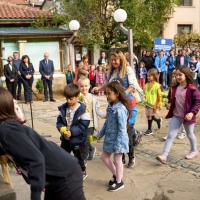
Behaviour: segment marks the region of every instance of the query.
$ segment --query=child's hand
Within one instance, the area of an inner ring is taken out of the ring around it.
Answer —
[[[68,127],[64,126],[59,129],[59,130],[61,134],[66,134],[67,130],[67,128]]]
[[[191,111],[190,113],[188,113],[185,117],[186,120],[190,121],[194,115]]]
[[[71,131],[67,131],[66,135],[69,137],[71,137]]]
[[[100,140],[101,139],[98,135],[97,138],[97,140]]]

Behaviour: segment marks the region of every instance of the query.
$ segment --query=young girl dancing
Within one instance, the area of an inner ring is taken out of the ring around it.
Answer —
[[[158,82],[158,73],[156,69],[150,69],[147,74],[148,83],[146,84],[145,85],[145,91],[144,91],[146,98],[145,104],[146,108],[146,114],[148,122],[148,129],[145,133],[145,135],[151,135],[153,134],[152,127],[152,120],[156,121],[158,126],[158,129],[160,129],[162,125],[162,118],[158,119],[155,116],[157,108],[162,109],[160,108],[161,102],[161,92],[160,85]]]
[[[129,103],[125,93],[123,87],[120,83],[116,82],[112,82],[107,85],[106,90],[106,94],[109,104],[107,108],[107,118],[97,138],[99,139],[105,136],[103,147],[103,151],[101,155],[101,158],[104,163],[113,174],[113,180],[109,180],[109,191],[116,191],[122,188],[124,188],[124,184],[122,180],[123,175],[123,171],[122,154],[129,152],[129,147],[128,145],[129,141],[127,131],[127,121],[131,112],[129,108]],[[112,153],[114,154],[114,163],[110,158]]]
[[[200,108],[200,95],[196,87],[193,79],[192,74],[187,66],[182,66],[177,69],[176,74],[177,83],[176,87],[173,88],[172,93],[171,104],[170,109],[166,117],[167,118],[172,118],[170,124],[167,137],[162,154],[157,156],[156,159],[162,163],[166,163],[167,157],[171,147],[173,140],[174,140],[181,125],[183,122],[186,132],[187,136],[190,142],[190,149],[189,153],[184,157],[187,159],[191,159],[197,157],[198,153],[197,149],[197,145],[196,138],[193,132],[194,128],[194,124],[196,121],[196,115],[198,112]]]

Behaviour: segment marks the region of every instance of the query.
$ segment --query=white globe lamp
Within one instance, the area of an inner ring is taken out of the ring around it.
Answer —
[[[69,22],[69,26],[70,30],[75,31],[76,31],[80,28],[80,24],[77,20],[73,20]]]
[[[127,18],[127,14],[125,10],[123,9],[117,9],[114,13],[114,20],[119,23],[123,23]]]

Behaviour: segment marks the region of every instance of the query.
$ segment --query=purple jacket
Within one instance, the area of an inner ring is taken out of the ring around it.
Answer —
[[[200,96],[199,92],[195,86],[191,84],[188,85],[186,92],[185,105],[184,116],[191,112],[194,114],[193,118],[189,121],[184,119],[183,124],[192,124],[196,122],[196,115],[198,112],[200,108]],[[171,118],[173,117],[173,113],[175,106],[175,100],[176,100],[175,96],[177,87],[173,87],[175,88],[172,88],[172,92],[171,103],[170,109],[166,117],[167,118]]]
[[[147,69],[144,67],[142,68],[143,78],[146,79],[147,73]],[[141,68],[139,66],[137,73],[138,78],[140,78],[140,70]]]

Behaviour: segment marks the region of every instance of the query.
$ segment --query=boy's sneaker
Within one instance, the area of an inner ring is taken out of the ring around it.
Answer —
[[[188,153],[189,154],[184,157],[187,159],[192,159],[198,156],[198,151],[191,151]]]
[[[158,128],[159,130],[162,126],[162,121],[163,119],[161,117],[159,120],[158,118],[157,126],[158,124]]]
[[[89,175],[85,172],[87,171],[82,171],[83,176],[83,180],[85,180],[88,176]]]
[[[88,160],[92,160],[95,156],[96,151],[96,147],[94,147],[93,146],[92,151],[89,151],[89,155],[87,159]]]
[[[118,183],[116,182],[110,186],[108,190],[111,192],[113,192],[121,189],[124,188],[124,184],[122,180],[121,183]]]
[[[130,168],[135,166],[135,158],[130,158],[128,163],[127,167]]]
[[[153,134],[152,130],[147,130],[145,133],[146,136],[151,135]]]
[[[167,160],[167,157],[163,154],[159,155],[156,157],[157,160],[164,164],[166,164]]]
[[[87,166],[87,162],[85,160],[84,162],[85,168]]]
[[[186,137],[186,133],[182,133],[176,137],[178,138],[176,139],[184,139]]]
[[[114,174],[112,178],[109,182],[109,186],[113,185],[116,181],[116,176]]]

